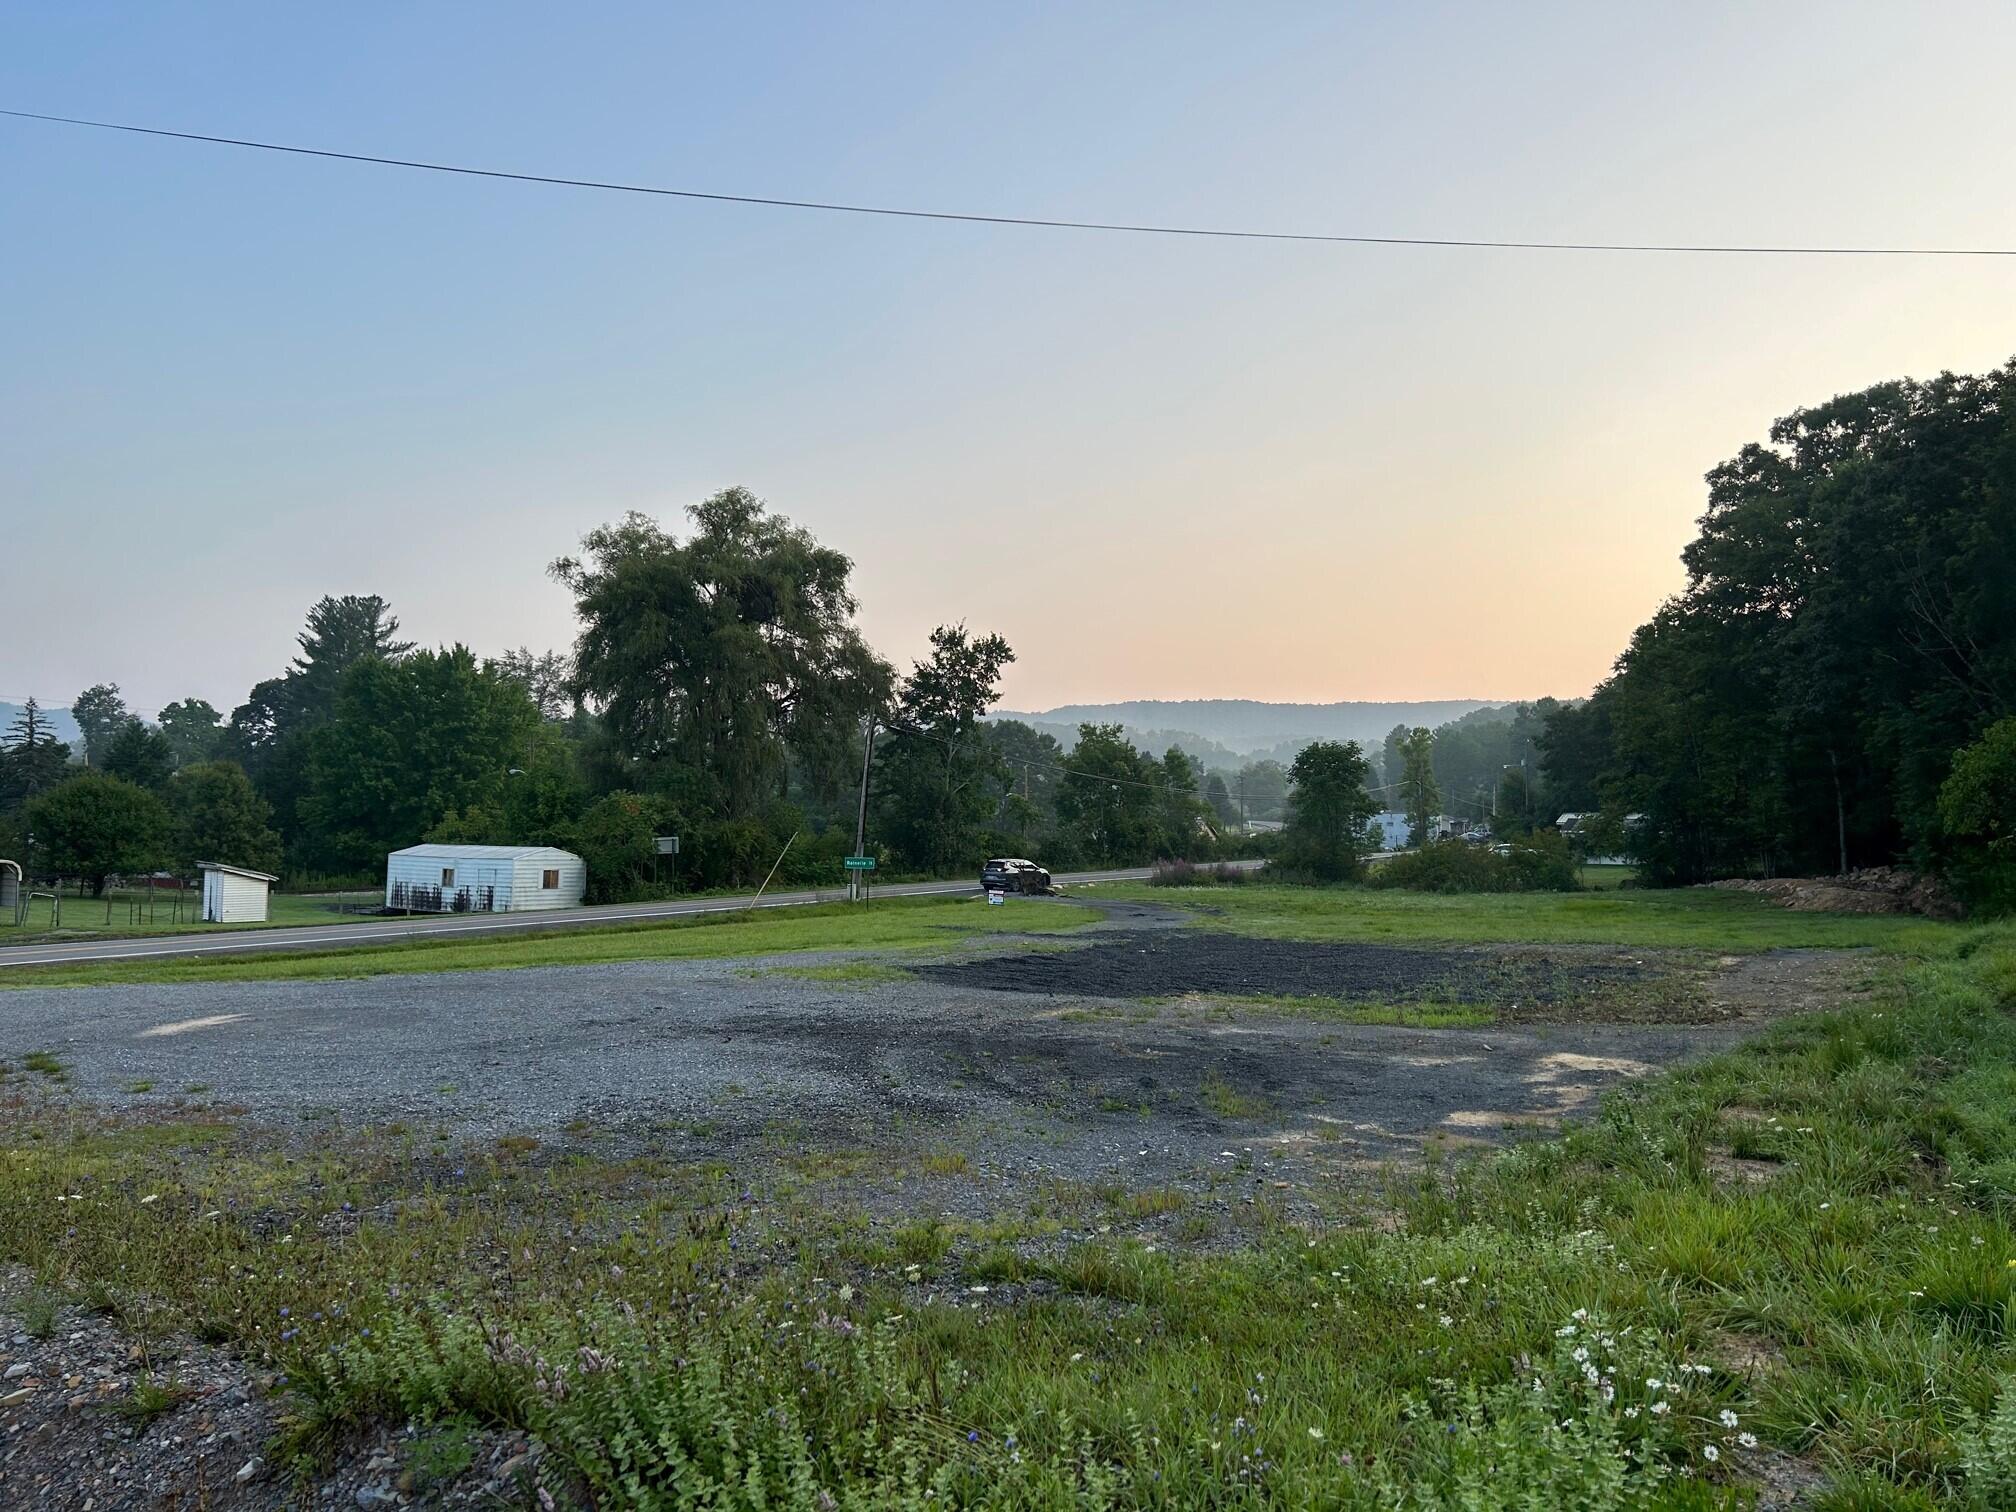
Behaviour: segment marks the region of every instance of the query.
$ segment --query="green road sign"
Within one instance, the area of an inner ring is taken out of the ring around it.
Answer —
[[[873,870],[876,866],[876,859],[871,856],[848,856],[843,859],[844,868],[850,870]]]

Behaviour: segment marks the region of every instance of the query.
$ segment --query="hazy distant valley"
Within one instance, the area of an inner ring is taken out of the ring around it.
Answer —
[[[991,718],[1020,720],[1051,736],[1067,749],[1075,744],[1080,723],[1120,724],[1132,743],[1157,753],[1173,745],[1212,769],[1236,769],[1254,760],[1290,761],[1301,747],[1317,739],[1356,740],[1368,750],[1377,750],[1394,725],[1437,727],[1479,710],[1510,706],[1509,702],[1471,699],[1391,702],[1281,703],[1242,699],[1202,699],[1194,700],[1134,700],[1100,704],[1072,704],[1039,711],[996,710]]]

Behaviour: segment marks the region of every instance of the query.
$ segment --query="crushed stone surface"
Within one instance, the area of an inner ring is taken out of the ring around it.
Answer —
[[[138,1341],[110,1316],[66,1302],[53,1306],[25,1271],[0,1271],[0,1478],[0,1508],[61,1512],[259,1512],[280,1508],[521,1507],[537,1505],[532,1479],[543,1447],[511,1432],[472,1430],[451,1465],[425,1451],[420,1426],[384,1427],[349,1437],[307,1481],[272,1460],[288,1406],[281,1377],[242,1353],[172,1336]],[[144,1414],[136,1410],[136,1387],[167,1391],[165,1405]]]
[[[798,1145],[873,1147],[902,1142],[971,1148],[998,1170],[1093,1179],[1150,1162],[1168,1180],[1212,1160],[1229,1139],[1324,1134],[1366,1163],[1412,1153],[1438,1132],[1483,1138],[1576,1114],[1613,1083],[1728,1045],[1765,1016],[1819,1002],[1835,970],[1824,952],[1790,952],[1686,964],[1688,996],[1708,1022],[1602,1022],[1601,990],[1638,991],[1656,959],[1506,964],[1474,951],[1305,948],[1198,931],[1127,931],[1061,954],[1050,940],[988,959],[923,965],[915,978],[858,982],[809,980],[797,973],[846,957],[624,964],[324,981],[25,990],[6,994],[0,1060],[50,1051],[66,1071],[59,1095],[139,1114],[204,1112],[296,1128],[306,1137],[343,1127],[400,1125],[474,1139],[588,1130],[639,1146],[726,1159],[786,1132]],[[1530,971],[1600,1000],[1574,1022],[1504,1022],[1468,1029],[1404,1028],[1205,1001],[1162,1004],[1029,985],[1077,986],[1088,972],[1111,985],[1196,991],[1198,953],[1213,991],[1307,979],[1335,994],[1338,962],[1383,993],[1394,983],[1455,982],[1478,1002],[1493,971],[1507,1000],[1536,990]]]

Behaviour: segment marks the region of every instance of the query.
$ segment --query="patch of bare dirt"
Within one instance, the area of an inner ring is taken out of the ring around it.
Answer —
[[[1705,1157],[1705,1165],[1710,1175],[1720,1182],[1734,1186],[1762,1184],[1782,1176],[1787,1168],[1783,1162],[1739,1156],[1727,1152],[1711,1151]]]

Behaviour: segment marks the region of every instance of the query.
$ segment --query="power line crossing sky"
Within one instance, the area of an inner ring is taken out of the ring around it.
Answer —
[[[282,665],[306,604],[324,592],[383,592],[419,640],[562,646],[571,618],[544,564],[627,507],[660,514],[739,482],[854,556],[869,637],[902,660],[944,619],[1002,631],[1017,648],[1011,705],[1151,695],[1328,699],[1583,693],[1665,592],[1702,501],[1700,475],[1792,407],[1891,376],[1991,366],[2016,351],[2016,267],[1992,261],[1613,258],[1089,235],[646,201],[13,122],[0,123],[0,295],[13,313],[0,376],[0,590],[19,633],[0,646],[0,688],[63,702],[87,681],[120,680],[143,710],[191,693],[227,706]],[[341,14],[211,5],[103,19],[49,7],[7,21],[0,102],[15,108],[383,155],[750,194],[1087,220],[1573,241],[2016,247],[2016,208],[1982,168],[2007,153],[1998,65],[2016,39],[2008,7],[1847,5],[1817,15],[1739,7],[1391,7],[721,8],[472,6]],[[202,603],[229,606],[242,629],[223,641],[180,629]]]

